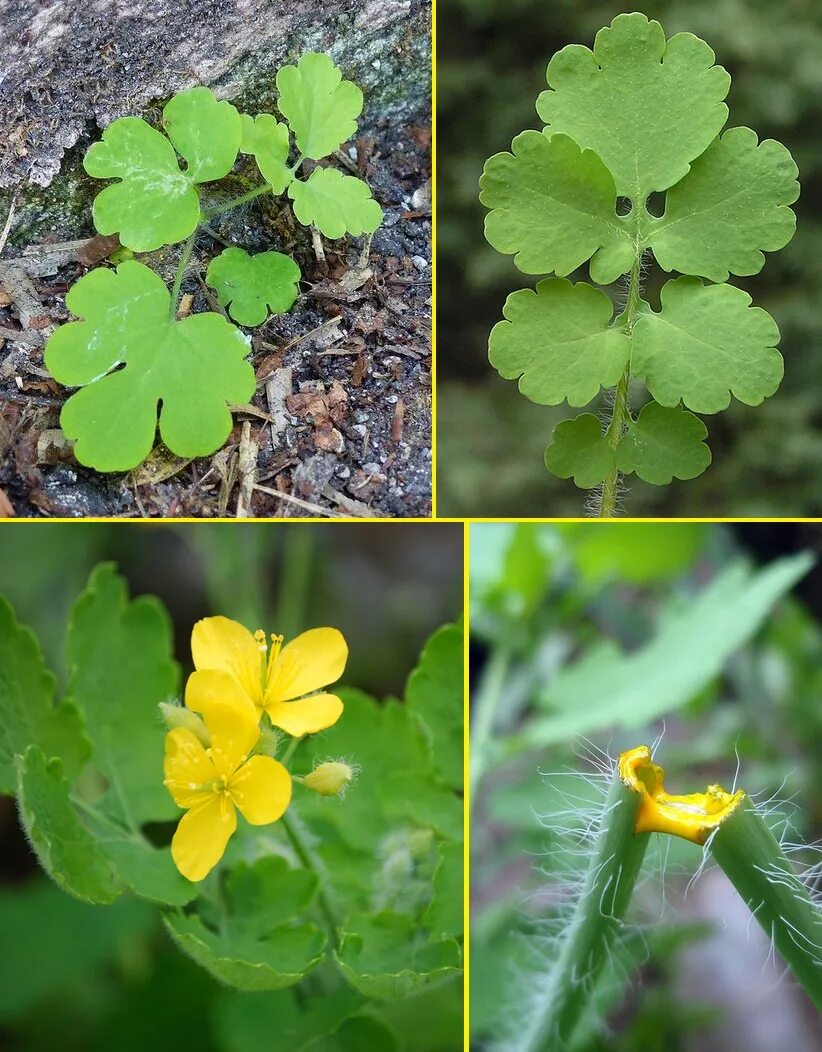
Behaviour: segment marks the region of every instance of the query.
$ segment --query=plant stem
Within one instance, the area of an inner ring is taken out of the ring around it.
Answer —
[[[294,851],[303,867],[317,875],[319,888],[317,896],[317,902],[324,918],[332,947],[336,950],[339,945],[337,932],[339,926],[323,886],[326,873],[325,868],[319,859],[315,856],[303,835],[303,831],[298,818],[293,812],[293,806],[290,811],[285,813],[280,820]]]
[[[649,840],[649,834],[636,834],[634,830],[641,799],[621,778],[617,771],[604,804],[600,825],[581,892],[554,964],[546,975],[533,1009],[519,1024],[511,1039],[503,1044],[505,1052],[540,1052],[571,1047],[574,1032],[590,1004],[597,982],[609,960],[614,940],[630,901]]]
[[[822,1010],[822,910],[813,900],[763,818],[747,797],[742,805],[724,820],[709,842],[710,851],[777,949],[797,980],[805,989],[818,1008]]]
[[[271,191],[271,185],[266,183],[244,194],[229,200],[211,208],[203,210],[201,214],[204,221],[207,221],[223,213],[241,205],[255,198]]]
[[[174,322],[179,308],[181,287],[199,230],[198,226],[187,239],[184,244],[180,257],[171,293],[170,312],[170,319]]]
[[[470,799],[469,807],[472,809],[486,764],[488,747],[503,687],[510,667],[511,653],[507,646],[499,645],[492,650],[482,676],[476,695],[476,701],[470,716],[470,760],[469,773]]]
[[[611,418],[605,433],[605,437],[610,447],[615,451],[622,437],[629,415],[630,361],[616,388]],[[630,338],[639,305],[641,286],[641,265],[642,251],[637,244],[634,264],[631,269],[627,303],[622,316],[622,326]],[[598,514],[599,518],[611,518],[615,516],[619,479],[619,471],[615,467],[603,483]]]
[[[298,737],[294,737],[289,744],[283,757],[281,762],[287,767],[292,759],[297,747],[302,739],[302,736]]]

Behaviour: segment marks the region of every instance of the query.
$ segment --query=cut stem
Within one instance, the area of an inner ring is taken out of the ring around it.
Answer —
[[[763,818],[748,797],[723,821],[709,842],[710,851],[779,952],[798,982],[802,985],[817,1007],[822,1011],[822,910],[813,900]]]
[[[555,963],[547,975],[537,1003],[521,1024],[513,1038],[503,1046],[507,1052],[542,1052],[571,1046],[574,1033],[590,1003],[593,992],[610,958],[613,943],[631,899],[650,835],[634,833],[641,796],[628,786],[617,771],[604,804],[599,830],[580,895]]]

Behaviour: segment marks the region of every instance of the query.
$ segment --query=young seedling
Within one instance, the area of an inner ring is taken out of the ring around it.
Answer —
[[[569,44],[554,56],[547,68],[548,86],[535,103],[545,129],[524,131],[513,140],[512,149],[488,159],[480,183],[487,240],[525,273],[555,275],[509,296],[489,342],[489,361],[504,379],[518,379],[520,392],[537,404],[585,406],[607,390],[605,420],[590,412],[557,424],[545,457],[546,468],[582,488],[598,488],[597,513],[606,518],[616,514],[621,476],[632,473],[655,486],[698,476],[711,462],[704,423],[693,413],[712,414],[728,408],[731,398],[756,406],[776,391],[784,372],[774,320],[726,279],[758,273],[766,261],[763,252],[784,248],[795,232],[795,216],[789,206],[798,198],[797,168],[785,147],[742,126],[725,130],[730,78],[705,42],[685,32],[666,40],[661,24],[637,13],[620,15],[597,35],[593,49]],[[664,271],[681,273],[662,287],[658,311],[643,298],[643,279],[649,252]],[[603,290],[565,278],[588,260],[591,280],[604,287],[620,280],[617,309]],[[651,398],[637,413],[630,404],[632,380],[643,380]],[[664,212],[658,216],[650,195],[666,191]]]
[[[609,776],[609,789],[598,815],[586,816],[582,842],[591,841],[586,872],[551,967],[534,983],[525,1019],[518,1019],[516,1031],[498,1045],[507,1052],[542,1052],[573,1047],[582,1021],[590,1011],[598,983],[612,961],[615,941],[626,929],[625,916],[635,888],[651,833],[677,836],[703,846],[704,852],[715,860],[733,884],[793,974],[818,1007],[822,1008],[822,910],[794,869],[763,814],[742,789],[729,793],[714,784],[701,793],[674,796],[664,789],[664,769],[653,762],[651,748],[642,746],[622,753]]]
[[[66,296],[67,307],[81,319],[61,326],[46,344],[45,362],[54,380],[79,390],[67,400],[61,413],[61,425],[79,462],[101,471],[128,471],[145,459],[154,444],[158,420],[162,441],[182,458],[209,455],[224,443],[232,428],[231,405],[248,402],[255,390],[254,370],[247,360],[251,341],[219,313],[207,312],[177,321],[181,286],[200,225],[263,194],[288,195],[297,221],[331,238],[374,232],[383,215],[366,182],[319,165],[305,179],[300,176],[303,160],[323,160],[354,133],[363,104],[362,93],[325,54],[306,53],[296,66],[286,66],[277,74],[278,106],[285,123],[270,114],[246,115],[202,86],[176,94],[163,109],[163,133],[136,116],[115,120],[86,154],[84,165],[91,177],[116,180],[97,195],[93,205],[94,224],[101,234],[118,234],[124,248],[142,254],[185,240],[171,295],[162,280],[144,263],[129,259],[113,270],[97,270],[80,279]],[[288,311],[297,297],[301,270],[287,254],[271,251],[255,255],[230,247],[209,263],[206,279],[233,320],[248,327],[264,324],[270,314]],[[230,173],[240,153],[253,156],[264,182],[240,196],[210,208],[202,208],[199,186],[220,180]]]

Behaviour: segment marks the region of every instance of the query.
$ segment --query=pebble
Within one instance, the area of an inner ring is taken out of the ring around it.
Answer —
[[[413,263],[414,263],[418,270],[423,271],[428,268],[428,261],[423,257],[415,254],[412,258]]]

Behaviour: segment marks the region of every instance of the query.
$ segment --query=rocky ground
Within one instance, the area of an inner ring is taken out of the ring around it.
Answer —
[[[106,266],[116,244],[93,236],[89,204],[99,185],[82,174],[82,154],[99,132],[88,120],[64,154],[69,133],[51,143],[33,135],[34,158],[0,153],[0,181],[10,188],[0,200],[0,228],[7,213],[11,218],[0,244],[0,515],[157,517],[276,516],[426,516],[431,514],[431,258],[430,105],[419,85],[428,82],[425,4],[349,3],[348,21],[334,8],[339,39],[326,24],[312,30],[310,46],[344,54],[358,25],[368,67],[345,72],[365,79],[366,105],[358,138],[343,146],[331,163],[367,180],[384,211],[384,223],[371,239],[318,240],[294,221],[286,198],[261,198],[218,218],[202,232],[187,273],[182,308],[188,312],[221,309],[202,279],[210,259],[229,244],[255,251],[271,248],[291,253],[302,269],[301,295],[292,310],[249,332],[258,387],[251,403],[235,409],[235,428],[226,446],[210,458],[182,461],[159,445],[145,464],[125,475],[104,475],[78,465],[59,427],[59,409],[70,392],[53,381],[43,366],[43,345],[54,328],[70,318],[65,306],[66,290],[92,266]],[[261,51],[241,59],[232,51],[217,70],[213,86],[249,113],[271,108],[270,53]],[[250,173],[239,166],[234,175],[209,190],[204,206],[244,191]],[[179,245],[142,257],[171,284],[177,264]],[[368,9],[380,12],[385,24],[369,35],[361,29]],[[154,120],[166,96],[160,94],[139,113]],[[406,92],[397,92],[397,78],[408,83]],[[6,107],[9,123],[21,126]]]

